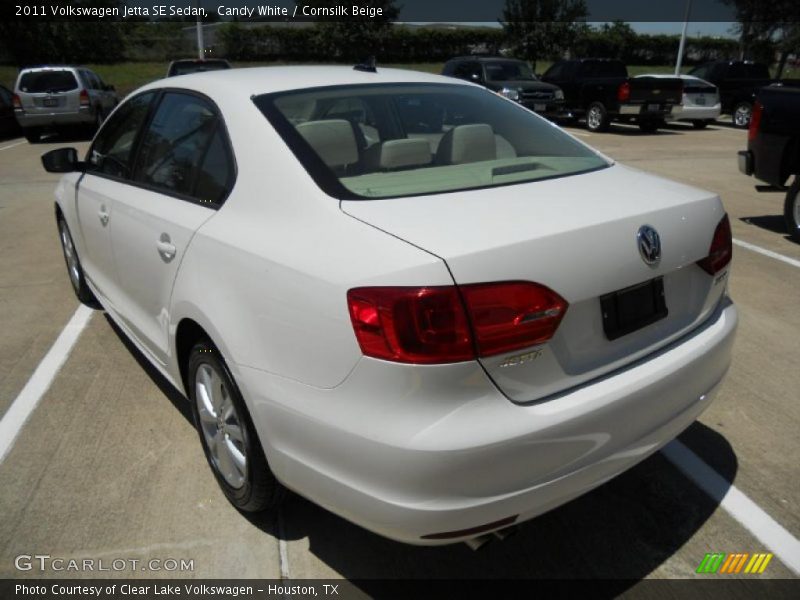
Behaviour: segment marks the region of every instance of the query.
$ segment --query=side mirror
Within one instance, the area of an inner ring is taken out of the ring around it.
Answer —
[[[55,149],[43,154],[41,158],[44,169],[49,172],[56,173],[65,173],[83,170],[84,164],[78,160],[78,154],[75,148],[70,147]]]

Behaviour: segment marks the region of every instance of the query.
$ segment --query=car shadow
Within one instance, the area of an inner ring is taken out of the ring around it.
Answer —
[[[291,492],[279,510],[254,515],[241,512],[242,516],[269,536],[291,542],[308,539],[308,550],[336,575],[346,578],[368,595],[380,592],[386,579],[570,579],[613,579],[603,592],[621,594],[654,571],[690,540],[717,508],[719,504],[699,489],[659,452],[635,467],[594,490],[558,508],[520,525],[516,534],[503,541],[494,541],[475,552],[462,543],[436,547],[414,546],[396,542],[367,531]],[[732,485],[738,470],[737,456],[724,436],[702,423],[695,422],[678,439]],[[105,319],[125,347],[180,414],[194,427],[188,400],[154,368],[107,314]],[[688,578],[688,572],[673,575]]]
[[[749,225],[753,225],[768,231],[779,234],[787,241],[794,242],[786,227],[786,222],[783,215],[764,215],[760,216],[743,217],[739,220]]]
[[[640,136],[644,137],[648,136],[671,135],[682,135],[686,132],[681,130],[676,130],[667,126],[662,126],[657,130],[653,132],[644,132],[639,129],[637,125],[632,125],[614,122],[610,124],[608,131],[602,132],[589,132],[583,124],[567,124],[562,126],[566,131],[579,130],[597,135],[604,135],[613,134],[636,137]]]

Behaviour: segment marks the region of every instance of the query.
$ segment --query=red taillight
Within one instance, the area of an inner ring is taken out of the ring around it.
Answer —
[[[80,91],[79,101],[81,106],[89,106],[90,102],[90,100],[88,92],[85,88]]]
[[[21,110],[22,108],[21,100],[19,96],[17,94],[13,94],[12,99],[13,108]]]
[[[711,275],[715,275],[717,273],[730,263],[732,256],[732,237],[729,219],[727,213],[716,227],[710,247],[708,256],[697,263],[702,269]]]
[[[469,312],[472,327],[479,355],[483,357],[504,353],[548,341],[553,336],[563,317],[568,305],[566,301],[547,287],[529,282],[502,282],[495,283],[467,285],[460,288]]]
[[[763,105],[758,101],[756,101],[753,107],[748,131],[748,140],[751,141],[755,138],[758,132],[763,111]]]
[[[419,364],[434,364],[472,360],[477,356],[486,357],[545,342],[553,336],[568,306],[566,301],[546,287],[528,282],[501,282],[460,286],[413,287],[373,287],[352,289],[348,293],[348,303],[351,319],[359,345],[365,355],[390,361]]]
[[[630,96],[630,85],[627,81],[620,84],[617,91],[617,99],[621,102],[625,102],[629,100]]]

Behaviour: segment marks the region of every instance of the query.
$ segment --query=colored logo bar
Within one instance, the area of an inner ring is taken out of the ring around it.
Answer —
[[[759,574],[764,572],[767,566],[773,557],[773,553],[756,553],[752,554],[746,553],[707,553],[696,570],[698,574],[736,574],[740,573],[751,574]]]

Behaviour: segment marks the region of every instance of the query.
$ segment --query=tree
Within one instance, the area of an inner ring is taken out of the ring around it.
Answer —
[[[323,55],[338,60],[362,61],[372,55],[379,58],[384,47],[384,39],[391,33],[392,21],[396,19],[399,13],[399,9],[393,0],[360,0],[351,4],[370,10],[381,9],[381,17],[349,17],[345,20],[334,18],[323,19],[317,23],[315,41]],[[343,5],[338,0],[295,0],[298,5],[333,8]]]
[[[737,22],[734,30],[739,34],[740,46],[740,59],[752,59],[771,64],[774,60],[776,51],[780,53],[776,77],[780,77],[789,54],[800,50],[800,4],[795,0],[772,0],[768,3],[761,0],[724,0],[726,4],[734,6]]]
[[[544,58],[557,58],[570,48],[581,32],[585,31],[586,23],[581,21],[587,17],[587,9],[584,0],[506,0],[501,23],[505,31],[515,56],[529,60],[535,69],[537,60]]]

